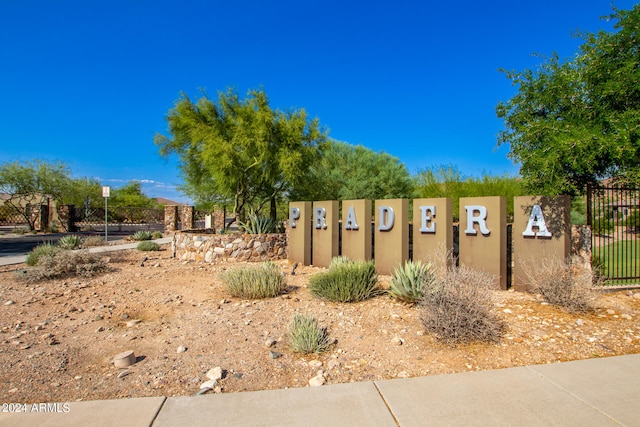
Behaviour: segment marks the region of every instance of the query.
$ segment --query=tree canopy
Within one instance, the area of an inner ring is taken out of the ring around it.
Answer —
[[[323,151],[321,160],[310,167],[310,177],[295,189],[292,196],[299,200],[332,200],[410,198],[413,194],[413,181],[404,164],[399,159],[384,152],[375,152],[361,145],[354,146],[347,143],[336,141],[330,141]]]
[[[602,31],[581,35],[584,41],[574,59],[562,62],[555,53],[536,70],[506,71],[506,75],[519,90],[509,101],[499,103],[496,109],[498,117],[504,119],[505,129],[498,135],[498,144],[509,144],[510,150],[509,157],[521,165],[520,173],[528,189],[543,194],[582,194],[587,186],[605,178],[613,178],[623,180],[636,179],[640,173],[640,4],[627,11],[614,9],[610,18],[616,21],[613,32]]]
[[[46,200],[51,199],[57,203],[61,202],[65,193],[70,187],[71,180],[68,167],[62,163],[52,163],[36,160],[37,161],[23,163],[17,162],[10,162],[0,165],[0,191],[5,197],[4,204],[22,217],[33,231],[36,219],[32,214],[34,207],[42,204],[48,204]]]
[[[217,102],[213,102],[205,95],[194,103],[184,93],[167,115],[170,137],[158,133],[154,140],[163,156],[175,154],[180,158],[180,166],[185,183],[182,190],[200,204],[214,203],[223,204],[232,203],[237,218],[243,221],[247,208],[259,211],[265,204],[269,203],[271,216],[275,219],[277,201],[285,197],[303,180],[312,164],[317,161],[326,138],[326,131],[322,130],[318,119],[309,119],[304,109],[286,111],[272,110],[264,90],[251,90],[245,99],[240,99],[235,90],[229,89],[225,92],[219,92]]]
[[[507,215],[512,217],[514,213],[514,197],[525,194],[522,187],[522,183],[519,178],[506,175],[502,176],[494,176],[484,173],[481,178],[471,177],[463,177],[458,168],[452,165],[442,165],[420,170],[414,177],[416,184],[416,197],[427,198],[448,197],[452,199],[452,207],[454,220],[459,221],[459,206],[460,198],[465,197],[505,196],[507,203]]]

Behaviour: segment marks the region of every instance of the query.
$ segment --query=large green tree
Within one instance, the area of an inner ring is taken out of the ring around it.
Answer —
[[[215,103],[205,95],[194,103],[184,93],[167,116],[170,136],[157,134],[154,140],[163,156],[175,154],[180,158],[180,166],[185,182],[183,190],[199,204],[217,203],[221,204],[232,203],[236,218],[242,221],[248,208],[258,211],[265,205],[269,205],[271,217],[275,219],[277,202],[288,195],[307,176],[310,166],[318,160],[327,132],[321,129],[318,119],[309,119],[304,109],[286,111],[272,110],[264,90],[251,90],[245,99],[240,99],[235,89],[218,93],[218,99]]]
[[[119,188],[112,189],[110,193],[109,205],[113,207],[144,207],[148,208],[157,207],[158,204],[156,200],[145,195],[140,181],[133,180]]]
[[[23,218],[31,230],[35,228],[36,216],[32,213],[42,205],[47,205],[49,200],[61,203],[64,196],[71,186],[72,181],[68,167],[62,163],[51,163],[38,160],[24,163],[16,162],[10,162],[0,165],[0,191],[4,196],[4,205],[8,207]]]
[[[519,90],[510,100],[497,104],[497,115],[504,120],[505,128],[498,136],[498,144],[508,144],[510,148],[509,156],[521,165],[520,172],[528,189],[537,193],[556,194],[582,194],[588,186],[604,178],[631,179],[639,175],[640,155],[640,4],[627,11],[615,9],[610,18],[616,21],[613,32],[602,31],[581,35],[584,41],[573,60],[561,61],[555,54],[548,58],[535,70],[507,71],[506,75]]]
[[[409,198],[413,197],[413,180],[405,165],[396,158],[384,152],[375,152],[361,145],[354,146],[347,143],[331,140],[323,152],[321,160],[310,167],[310,177],[303,183],[296,188],[291,197],[299,200],[334,200],[367,199]]]

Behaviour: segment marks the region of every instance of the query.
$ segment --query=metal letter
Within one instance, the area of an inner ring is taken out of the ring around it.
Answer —
[[[326,216],[326,212],[325,208],[315,208],[314,211],[314,220],[315,228],[318,229],[327,229]]]
[[[358,230],[359,228],[356,218],[354,206],[350,206],[348,210],[345,226],[346,231],[347,230]]]
[[[532,237],[551,237],[552,233],[548,231],[541,207],[537,205],[533,205],[528,223],[526,229],[522,234],[523,236]],[[533,231],[533,227],[538,227],[537,233]]]
[[[296,223],[295,221],[300,218],[300,209],[295,207],[291,207],[293,208],[290,208],[290,225],[293,229],[294,228],[296,227]]]
[[[465,234],[470,235],[476,235],[477,232],[473,226],[473,223],[477,223],[479,227],[482,234],[486,236],[490,234],[490,230],[487,228],[486,224],[487,210],[485,206],[476,205],[472,206],[464,206],[467,213],[467,227],[465,230]],[[479,215],[473,215],[476,211]]]
[[[421,216],[421,226],[419,231],[422,233],[436,233],[436,225],[433,219],[436,215],[436,209],[433,205],[431,206],[420,206]],[[428,211],[431,211],[431,216],[428,216]]]
[[[379,206],[379,231],[388,231],[392,229],[394,225],[395,215],[392,207],[388,206]],[[384,220],[386,216],[386,221]]]

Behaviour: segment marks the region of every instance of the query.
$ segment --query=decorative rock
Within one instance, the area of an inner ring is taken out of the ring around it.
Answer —
[[[132,374],[133,372],[129,370],[126,370],[118,374],[117,378],[121,379],[128,375]]]
[[[511,314],[512,312],[510,309],[506,308],[502,311],[506,314]]]
[[[313,368],[318,368],[322,366],[322,362],[318,360],[313,360],[308,362],[308,365]]]
[[[15,304],[15,302],[11,300],[9,300],[5,302],[4,305],[7,306]]]
[[[309,385],[313,387],[317,386],[321,386],[325,384],[326,382],[323,371],[319,370],[316,376],[312,378],[308,381]]]
[[[205,382],[200,385],[200,389],[205,389],[205,388],[209,389],[213,389],[217,384],[217,380],[213,379],[209,379],[209,380]]]
[[[283,355],[281,353],[273,351],[270,351],[269,354],[270,358],[275,359],[279,358]]]
[[[114,358],[113,363],[116,368],[126,368],[132,365],[136,362],[136,357],[133,351],[129,350],[118,354]]]
[[[268,348],[273,346],[278,342],[274,339],[270,338],[266,340],[265,345]]]
[[[223,371],[221,367],[214,367],[207,372],[206,375],[210,380],[216,381],[222,379],[223,375]],[[213,389],[214,386],[209,387]]]
[[[584,321],[581,319],[577,319],[575,323],[576,323],[577,326],[581,326],[584,325]]]
[[[626,313],[625,313],[620,316],[620,317],[627,320],[632,320],[633,317],[630,315]]]
[[[410,378],[410,374],[405,371],[401,371],[396,375],[398,379],[399,378]]]
[[[182,345],[177,348],[177,353],[182,353],[186,352],[187,348]]]
[[[615,310],[609,309],[607,310],[607,314],[612,315],[614,315],[616,313]]]
[[[398,337],[394,337],[391,341],[392,344],[400,346],[401,345],[405,342],[404,341],[402,338]]]
[[[128,327],[132,327],[136,325],[142,321],[143,320],[138,319],[134,319],[127,322],[126,325]]]

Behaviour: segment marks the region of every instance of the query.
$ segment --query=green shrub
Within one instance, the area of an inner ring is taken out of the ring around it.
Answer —
[[[305,353],[320,353],[326,351],[332,343],[325,328],[320,327],[315,317],[301,314],[295,314],[289,328],[289,345],[294,352]]]
[[[46,257],[52,257],[60,250],[57,246],[50,242],[45,242],[47,243],[42,243],[37,246],[28,254],[25,262],[29,266],[35,266],[41,258]]]
[[[415,303],[423,297],[424,293],[432,289],[435,283],[435,276],[431,269],[431,263],[425,264],[419,260],[413,261],[409,260],[402,265],[395,268],[392,276],[388,293],[394,298],[406,303]]]
[[[271,218],[266,216],[257,215],[256,213],[251,213],[247,215],[247,222],[238,222],[238,228],[248,234],[264,234],[275,233],[277,226],[277,222]]]
[[[560,259],[547,257],[542,259],[524,263],[523,267],[526,277],[528,291],[540,293],[548,303],[564,308],[567,312],[576,313],[592,311],[597,294],[593,287],[593,274],[597,275],[601,268],[596,259],[595,267],[590,271],[586,268],[577,265],[570,259],[565,261]]]
[[[99,257],[84,250],[80,251],[57,250],[53,256],[44,256],[40,257],[35,267],[27,270],[19,276],[27,282],[35,282],[39,281],[65,277],[76,276],[90,277],[108,270],[107,264]]]
[[[159,251],[160,249],[160,245],[155,242],[149,241],[141,241],[136,247],[136,249],[140,251]]]
[[[138,241],[147,241],[152,239],[152,233],[148,231],[140,230],[133,234],[132,239]]]
[[[221,279],[225,284],[227,290],[232,296],[246,299],[252,299],[274,297],[283,293],[286,291],[286,280],[284,275],[276,264],[266,261],[256,266],[248,267],[240,267],[231,269],[219,275]]]
[[[101,236],[86,236],[82,241],[82,246],[85,247],[89,247],[102,246],[106,244],[105,239]]]
[[[68,235],[61,238],[60,238],[57,244],[62,249],[70,250],[78,248],[81,244],[82,242],[80,237],[76,235]]]
[[[157,231],[152,233],[152,238],[155,239],[159,239],[163,238],[163,233],[159,231]]]
[[[493,305],[491,291],[493,284],[493,275],[461,266],[460,268],[449,270],[442,283],[431,292],[426,292],[421,301],[420,318],[426,330],[435,334],[437,338],[446,342],[457,343],[480,342],[497,342],[505,332],[505,323],[491,311]]]
[[[309,288],[312,295],[320,298],[338,302],[353,302],[365,300],[379,293],[379,289],[377,285],[377,275],[373,261],[352,261],[346,259],[333,259],[328,272],[315,275],[310,278]]]

